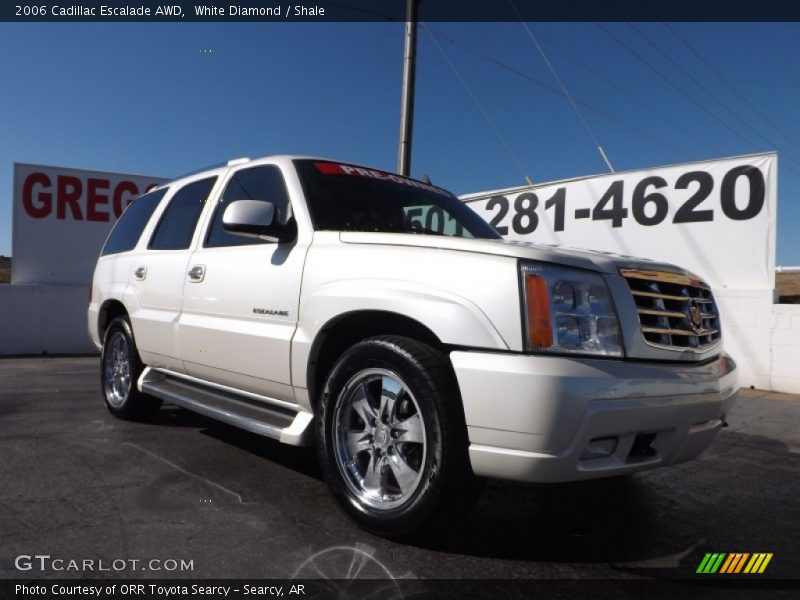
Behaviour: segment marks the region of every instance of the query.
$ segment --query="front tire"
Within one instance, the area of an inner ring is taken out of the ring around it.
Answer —
[[[160,400],[144,394],[137,389],[136,383],[144,368],[141,362],[130,325],[126,317],[118,317],[112,321],[105,333],[101,361],[101,383],[106,406],[110,413],[119,418],[130,420],[143,420],[150,416],[161,407]]]
[[[436,349],[412,339],[396,336],[382,336],[363,341],[349,349],[339,360],[329,374],[322,394],[317,429],[319,458],[323,473],[333,495],[350,517],[370,532],[390,537],[408,537],[437,529],[464,513],[475,497],[476,481],[469,466],[466,429],[455,380],[448,358]]]

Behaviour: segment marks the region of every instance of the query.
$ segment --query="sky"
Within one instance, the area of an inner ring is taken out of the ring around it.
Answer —
[[[23,162],[171,177],[236,157],[294,153],[323,156],[394,171],[396,161],[402,69],[403,25],[398,23],[288,23],[40,24],[0,23],[0,255],[11,254],[11,207],[13,162]],[[664,23],[539,23],[530,26],[571,95],[610,116],[584,109],[583,116],[617,171],[774,150],[779,152],[777,265],[800,265],[800,247],[796,234],[800,221],[800,23],[679,23],[671,26],[698,53],[694,55]],[[431,23],[420,29],[412,171],[458,194],[522,185],[526,174],[539,183],[607,171],[593,141],[566,99],[529,80],[533,78],[555,87],[553,76],[520,23]],[[758,111],[754,111],[702,62],[710,63]],[[428,32],[457,40],[434,43]],[[655,66],[671,84],[640,60]]]

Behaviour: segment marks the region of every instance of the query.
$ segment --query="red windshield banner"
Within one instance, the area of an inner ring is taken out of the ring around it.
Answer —
[[[315,166],[319,172],[328,175],[344,175],[357,176],[371,178],[383,181],[388,181],[451,196],[450,193],[438,187],[392,173],[346,164],[327,162],[314,162]]]

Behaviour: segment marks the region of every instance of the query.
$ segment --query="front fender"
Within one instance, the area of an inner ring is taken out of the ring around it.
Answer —
[[[509,345],[482,310],[473,302],[450,292],[413,282],[371,278],[367,279],[344,279],[322,285],[302,297],[299,313],[301,317],[292,343],[292,382],[304,382],[311,348],[318,334],[326,325],[344,314],[362,311],[381,311],[398,314],[414,320],[431,330],[442,343],[449,345],[500,350],[509,350]]]

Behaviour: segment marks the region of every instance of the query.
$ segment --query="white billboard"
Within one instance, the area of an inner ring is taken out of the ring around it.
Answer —
[[[101,248],[111,228],[128,204],[134,197],[163,182],[165,178],[84,170],[40,165],[15,163],[12,208],[12,283],[88,284]]]
[[[673,263],[691,270],[702,277],[714,288],[749,289],[774,289],[776,222],[777,154],[766,153],[580,178],[519,188],[465,195],[461,198],[508,239],[603,251]]]

